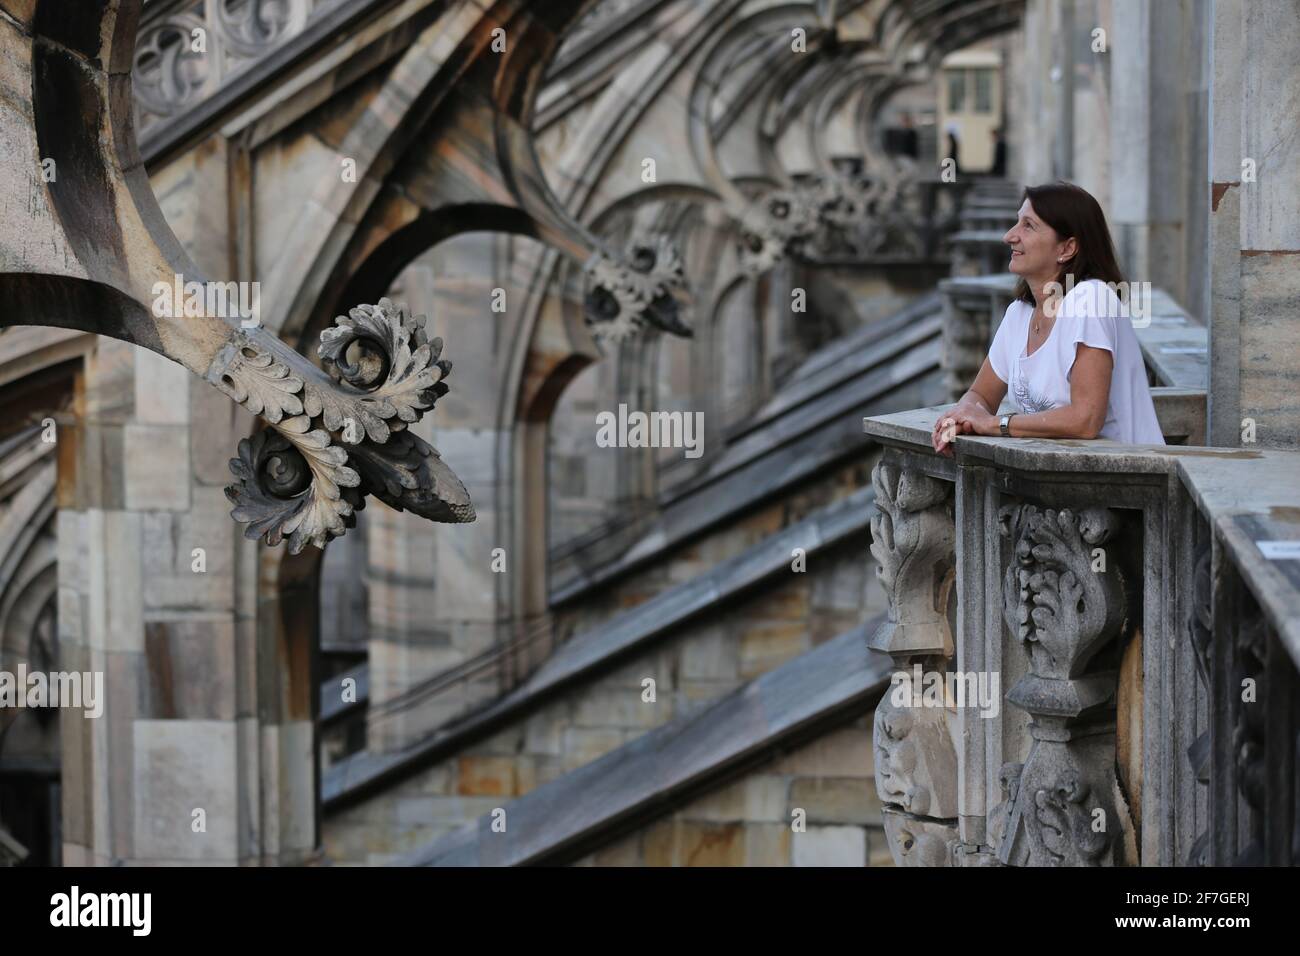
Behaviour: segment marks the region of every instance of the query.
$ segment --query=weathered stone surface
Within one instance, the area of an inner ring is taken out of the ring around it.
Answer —
[[[187,430],[178,426],[148,425],[126,425],[123,436],[124,502],[128,509],[139,511],[186,511],[190,506],[190,437]]]
[[[867,839],[865,830],[856,826],[809,826],[806,832],[792,834],[792,865],[802,867],[861,867],[867,864]]]
[[[149,609],[189,609],[200,607],[215,610],[231,610],[233,606],[233,549],[235,530],[228,518],[222,498],[212,488],[196,493],[188,510],[182,513],[147,513],[141,516],[142,532],[142,582],[145,607]],[[203,548],[206,571],[195,572],[195,548]]]
[[[900,866],[942,867],[951,865],[950,847],[958,839],[957,826],[928,818],[916,817],[885,808],[884,821],[885,833],[894,862]]]
[[[144,626],[143,652],[147,663],[146,680],[142,695],[145,713],[157,719],[213,720],[233,720],[236,716],[234,623],[228,618],[183,618],[161,619],[151,617]]]
[[[805,810],[809,824],[848,824],[879,825],[881,821],[881,804],[870,788],[864,786],[859,778],[820,777],[812,779],[799,779],[791,783],[789,793],[789,811],[799,808]]]
[[[236,739],[234,723],[221,721],[138,720],[133,725],[135,759],[134,786],[134,853],[146,859],[233,861],[237,837]],[[206,832],[194,832],[196,808],[206,812]]]

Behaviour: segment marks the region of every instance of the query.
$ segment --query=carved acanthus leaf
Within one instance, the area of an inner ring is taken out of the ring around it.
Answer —
[[[322,548],[329,538],[341,535],[354,522],[353,513],[360,504],[359,495],[346,493],[360,484],[360,475],[346,464],[346,451],[329,444],[329,435],[319,430],[309,431],[309,420],[301,415],[275,430],[264,430],[239,443],[238,456],[229,463],[238,483],[225,489],[234,506],[232,517],[249,525],[245,533],[250,539],[264,536],[268,544],[275,545],[288,536],[290,553],[297,554],[308,542]]]
[[[440,359],[443,346],[441,338],[427,339],[424,316],[410,316],[405,306],[384,298],[376,305],[362,305],[335,319],[335,326],[322,331],[318,350],[324,364],[345,384],[337,393],[309,387],[304,396],[304,408],[309,415],[321,415],[326,428],[332,431],[344,429],[343,439],[350,444],[360,440],[362,430],[369,440],[383,444],[392,432],[417,421],[448,389],[442,380],[450,371],[451,363]],[[349,420],[357,423],[355,434],[347,434]]]
[[[587,281],[585,317],[596,338],[618,342],[649,326],[679,336],[691,336],[691,329],[681,318],[682,305],[678,297],[685,288],[684,265],[679,251],[668,235],[636,236],[627,245],[621,258],[600,250],[583,266]]]
[[[468,522],[476,517],[466,489],[433,448],[406,430],[448,390],[443,380],[452,366],[441,358],[442,340],[427,338],[423,316],[409,316],[405,307],[382,298],[377,306],[358,306],[322,334],[320,353],[337,380],[291,374],[290,367],[298,359],[286,353],[277,361],[271,353],[280,343],[254,343],[242,332],[234,334],[209,370],[208,379],[251,410],[262,413],[273,428],[241,443],[230,468],[238,481],[225,491],[235,505],[234,518],[250,523],[246,533],[274,545],[287,537],[291,554],[310,543],[320,547],[352,526],[366,494],[374,494],[397,510],[409,510],[435,521]]]
[[[1015,558],[1006,570],[1003,583],[1003,612],[1009,628],[1029,646],[1034,673],[1042,677],[1067,678],[1080,675],[1098,648],[1117,633],[1125,611],[1121,571],[1102,550],[1100,570],[1095,570],[1093,548],[1108,542],[1118,527],[1118,517],[1106,508],[1089,508],[1076,515],[1068,509],[1057,511],[1029,505],[1004,506],[999,515],[1003,535],[1013,538]]]
[[[774,190],[758,198],[739,216],[740,234],[740,265],[748,275],[757,275],[771,268],[784,255],[798,246],[801,242],[814,234],[818,225],[819,199],[806,189]]]
[[[301,415],[304,410],[301,394],[304,386],[303,378],[291,373],[287,365],[278,361],[266,350],[240,333],[222,347],[208,372],[208,380],[232,399],[273,424],[278,423],[287,416]]]
[[[1037,861],[1056,866],[1067,865],[1095,866],[1100,864],[1111,843],[1111,836],[1105,828],[1093,830],[1093,810],[1098,809],[1095,804],[1089,808],[1090,786],[1076,768],[1064,768],[1051,785],[1036,789],[1034,793],[1033,820],[1028,822],[1026,833],[1037,854]]]
[[[915,653],[952,653],[953,641],[948,613],[949,597],[954,587],[954,531],[950,501],[951,484],[883,459],[873,470],[872,477],[877,513],[871,520],[872,537],[870,551],[877,564],[876,573],[889,602],[888,626],[872,636],[871,646],[897,656]]]

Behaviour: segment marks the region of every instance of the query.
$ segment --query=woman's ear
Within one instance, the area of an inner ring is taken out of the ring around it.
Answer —
[[[1075,237],[1070,237],[1062,243],[1057,258],[1058,263],[1063,263],[1068,261],[1075,257],[1078,252],[1078,243]]]

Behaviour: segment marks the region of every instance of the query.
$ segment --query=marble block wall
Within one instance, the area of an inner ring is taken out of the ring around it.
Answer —
[[[64,864],[71,865],[300,862],[313,852],[315,840],[312,713],[284,711],[278,698],[280,655],[259,647],[255,595],[258,546],[242,538],[227,512],[225,458],[250,427],[249,416],[182,368],[149,352],[102,339],[77,382],[78,422],[61,433],[58,528],[60,667],[105,674],[103,716],[87,720],[76,711],[61,712]]]
[[[312,857],[317,843],[311,696],[311,650],[258,593],[266,556],[274,567],[283,556],[244,538],[223,492],[239,440],[252,433],[253,417],[181,366],[145,349],[101,337],[76,377],[73,423],[58,434],[58,625],[61,668],[104,673],[105,712],[95,720],[64,709],[61,716],[64,864],[73,865],[297,863]],[[230,158],[222,138],[216,137],[155,174],[153,186],[170,224],[193,257],[212,275],[227,272],[226,216]]]
[[[801,746],[786,749],[762,765],[675,810],[658,821],[612,840],[608,845],[573,862],[577,866],[843,866],[893,866],[882,825],[881,808],[873,781],[872,717],[868,714]]]
[[[1300,179],[1291,147],[1300,131],[1295,102],[1300,93],[1300,80],[1295,69],[1295,51],[1300,44],[1300,8],[1284,0],[1215,3],[1211,25],[1211,110],[1214,133],[1210,155],[1209,282],[1213,316],[1210,332],[1209,435],[1213,444],[1293,448],[1300,444],[1300,403],[1294,381],[1300,351]]]

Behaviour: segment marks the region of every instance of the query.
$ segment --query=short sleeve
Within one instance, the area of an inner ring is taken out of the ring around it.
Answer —
[[[1019,302],[1014,300],[1008,307],[990,345],[988,356],[990,366],[994,372],[1004,384],[1009,382],[1012,356],[1010,350],[1014,337],[1011,327],[1013,323],[1011,317]]]
[[[1115,356],[1118,341],[1117,322],[1123,314],[1123,305],[1116,294],[1105,284],[1098,281],[1092,281],[1077,288],[1069,311],[1073,329],[1070,350],[1077,353],[1077,344],[1108,350]]]

